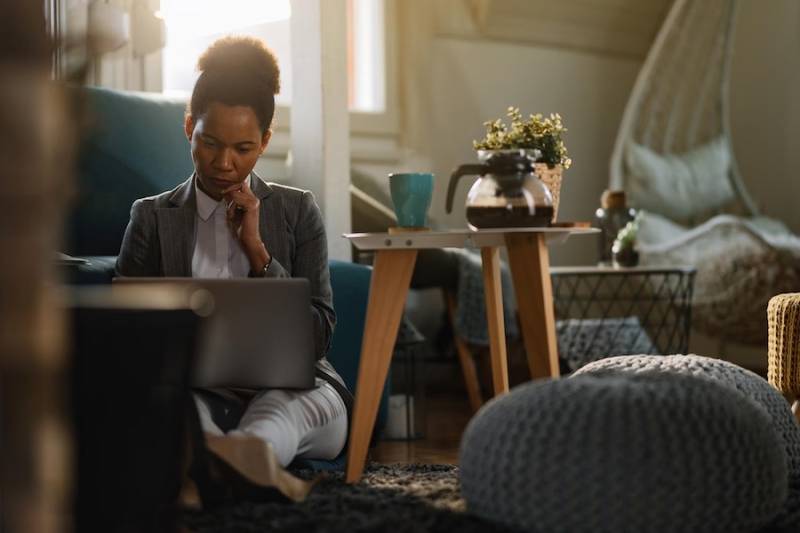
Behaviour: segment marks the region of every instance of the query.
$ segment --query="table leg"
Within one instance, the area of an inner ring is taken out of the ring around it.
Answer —
[[[553,297],[549,266],[549,256],[544,234],[508,233],[505,237],[524,342],[532,378],[555,377],[560,376],[556,336]]]
[[[466,343],[458,333],[455,326],[456,302],[454,294],[449,291],[445,291],[445,298],[447,306],[448,316],[453,333],[453,339],[464,378],[471,409],[473,413],[477,412],[483,404],[483,400],[476,365],[473,356]]]
[[[494,395],[497,396],[508,392],[509,388],[507,359],[502,297],[499,248],[495,247],[486,247],[481,249],[483,278],[486,307],[486,315],[490,340],[490,354]]]
[[[417,255],[417,250],[380,250],[376,252],[371,279],[367,311],[350,433],[346,472],[346,482],[353,483],[360,479],[365,464],[368,447],[388,370]]]

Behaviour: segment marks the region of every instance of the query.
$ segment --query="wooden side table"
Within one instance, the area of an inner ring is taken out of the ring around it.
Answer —
[[[461,230],[449,231],[374,233],[343,235],[358,249],[375,253],[350,436],[346,475],[347,482],[354,483],[360,479],[365,464],[369,442],[377,412],[381,391],[385,381],[418,250],[442,248],[476,248],[481,250],[494,395],[508,392],[508,376],[500,272],[500,246],[507,248],[524,343],[532,378],[559,376],[559,371],[552,290],[549,268],[548,242],[562,242],[574,234],[590,234],[599,231],[591,228],[505,228],[479,231]]]

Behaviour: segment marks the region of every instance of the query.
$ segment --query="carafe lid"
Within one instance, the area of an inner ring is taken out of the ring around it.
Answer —
[[[624,190],[605,190],[601,197],[601,207],[605,209],[616,208],[626,208],[626,195]]]

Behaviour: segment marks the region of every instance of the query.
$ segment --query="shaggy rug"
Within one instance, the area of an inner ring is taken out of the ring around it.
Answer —
[[[457,532],[462,533],[494,531],[509,532],[513,530],[487,522],[467,513],[459,491],[457,467],[448,465],[382,465],[372,464],[366,471],[361,483],[353,485],[344,483],[342,474],[331,474],[321,480],[306,500],[299,504],[273,503],[243,503],[209,512],[191,512],[184,515],[183,524],[191,531],[200,533],[221,532],[322,532],[343,533],[368,532]],[[308,473],[300,472],[301,476],[308,477]]]

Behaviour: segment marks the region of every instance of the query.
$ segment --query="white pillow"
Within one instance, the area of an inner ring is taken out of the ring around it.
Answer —
[[[686,153],[661,155],[646,147],[632,142],[627,145],[626,163],[629,174],[629,182],[626,188],[633,206],[661,214],[675,221],[688,221],[724,205],[735,196],[728,177],[731,163],[731,156],[727,141],[721,137]]]
[[[640,216],[637,235],[637,243],[645,245],[657,245],[672,241],[678,238],[687,232],[687,228],[676,223],[669,219],[658,214],[643,210],[639,212]]]

